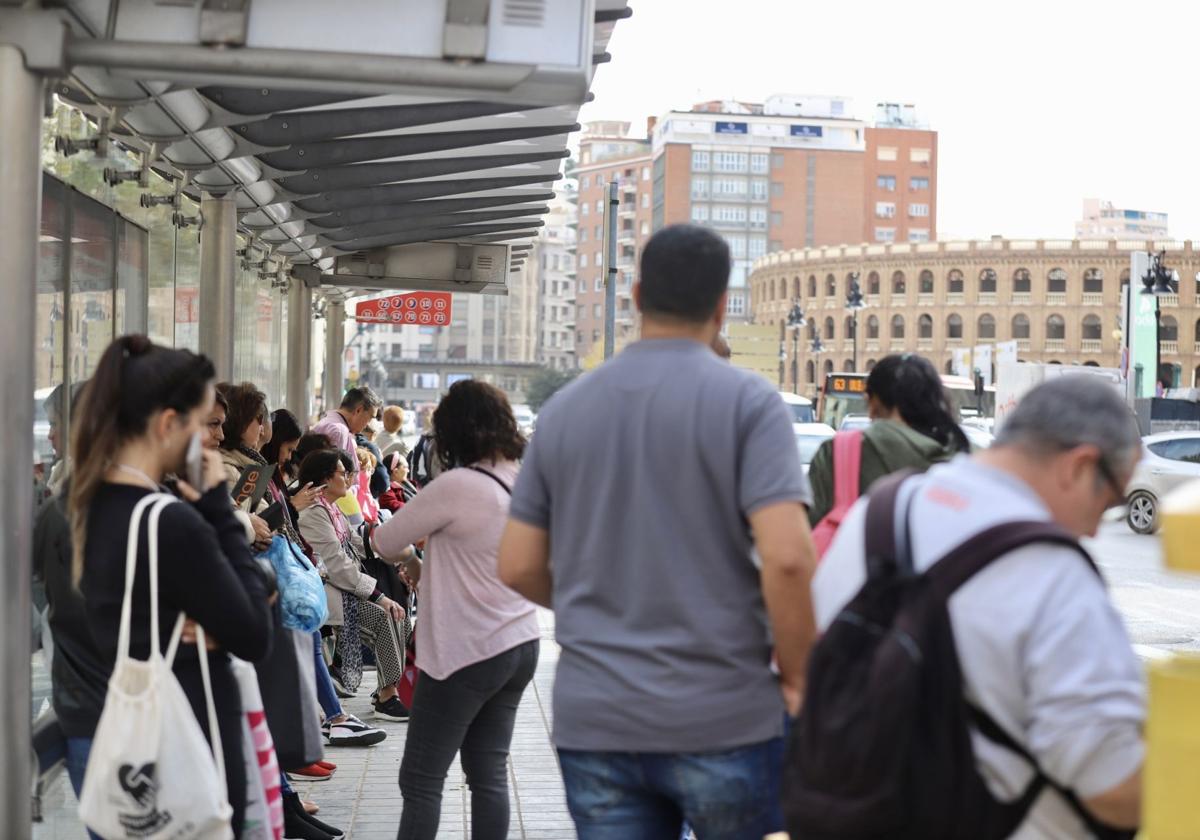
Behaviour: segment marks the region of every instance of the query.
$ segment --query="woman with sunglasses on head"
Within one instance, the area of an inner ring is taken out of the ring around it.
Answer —
[[[69,507],[75,552],[73,573],[86,600],[89,625],[103,654],[115,661],[124,593],[128,531],[133,510],[145,496],[160,492],[166,475],[186,475],[187,452],[198,445],[214,400],[213,366],[204,356],[154,345],[143,335],[118,338],[104,353],[82,398],[72,436],[73,471]],[[210,735],[199,656],[207,656],[224,757],[235,834],[240,833],[246,794],[240,694],[227,656],[256,661],[265,655],[272,640],[268,580],[250,554],[243,527],[234,516],[219,456],[206,450],[199,487],[177,482],[186,502],[164,507],[157,535],[160,543],[159,585],[160,638],[169,639],[180,612],[208,631],[209,650],[201,653],[194,644],[181,647],[173,667],[205,735]],[[132,596],[131,656],[143,660],[149,655],[150,631],[148,523],[142,521]]]
[[[334,627],[340,663],[334,677],[348,693],[356,692],[362,676],[361,644],[365,644],[374,651],[377,664],[379,688],[374,703],[374,718],[401,721],[408,719],[408,711],[397,698],[397,683],[402,679],[404,639],[397,627],[405,620],[405,610],[381,590],[376,579],[364,571],[365,550],[361,537],[337,506],[337,501],[351,490],[351,477],[357,466],[344,451],[331,449],[314,452],[306,457],[299,470],[299,483],[324,487],[315,504],[301,512],[299,518],[300,532],[327,569],[326,590],[329,608],[328,624]]]

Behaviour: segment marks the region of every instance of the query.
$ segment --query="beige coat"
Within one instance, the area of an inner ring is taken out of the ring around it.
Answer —
[[[342,593],[347,592],[365,600],[375,591],[377,580],[364,572],[360,564],[346,553],[337,537],[337,532],[326,509],[321,504],[314,504],[299,513],[299,529],[302,536],[327,569],[326,591],[329,613],[327,624],[338,627],[344,623]],[[351,540],[357,550],[364,554],[361,536],[351,528]],[[335,515],[342,516],[339,510]]]

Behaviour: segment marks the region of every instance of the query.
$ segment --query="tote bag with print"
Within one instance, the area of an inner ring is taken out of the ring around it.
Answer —
[[[160,649],[158,583],[158,527],[161,511],[177,499],[164,494],[153,494],[138,502],[131,517],[127,547],[125,585],[116,661],[95,735],[80,797],[80,817],[89,829],[108,840],[230,840],[233,836],[220,735],[212,693],[203,628],[197,627],[199,659],[213,744],[211,749],[171,668],[186,617],[179,615],[165,656]],[[130,658],[130,629],[140,521],[149,507],[148,521],[151,646],[146,662]]]

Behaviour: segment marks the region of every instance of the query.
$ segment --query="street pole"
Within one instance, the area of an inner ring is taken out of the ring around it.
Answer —
[[[857,330],[857,311],[852,312],[852,329],[853,351],[853,368],[854,372],[858,373],[858,353]]]
[[[779,370],[778,379],[779,383],[778,388],[782,392],[785,387],[786,353],[786,323],[780,323],[780,330],[779,353]]]
[[[608,204],[605,220],[605,246],[606,264],[604,273],[605,281],[605,301],[604,356],[606,360],[612,357],[615,347],[616,274],[617,276],[616,252],[617,214],[619,201],[617,180],[613,179],[608,186]]]
[[[798,367],[798,346],[800,327],[796,325],[793,329],[792,377],[793,381],[793,393],[799,394]]]

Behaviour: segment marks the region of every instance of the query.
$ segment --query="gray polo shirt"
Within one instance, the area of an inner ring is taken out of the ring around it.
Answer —
[[[783,708],[777,681],[769,668],[770,642],[759,573],[752,559],[748,515],[775,502],[810,502],[788,411],[776,391],[760,376],[731,367],[698,341],[644,339],[563,390],[544,407],[515,488],[511,516],[550,533],[556,636],[562,649],[554,691],[554,741],[559,747],[583,751],[690,752],[721,750],[760,742],[782,734]]]

